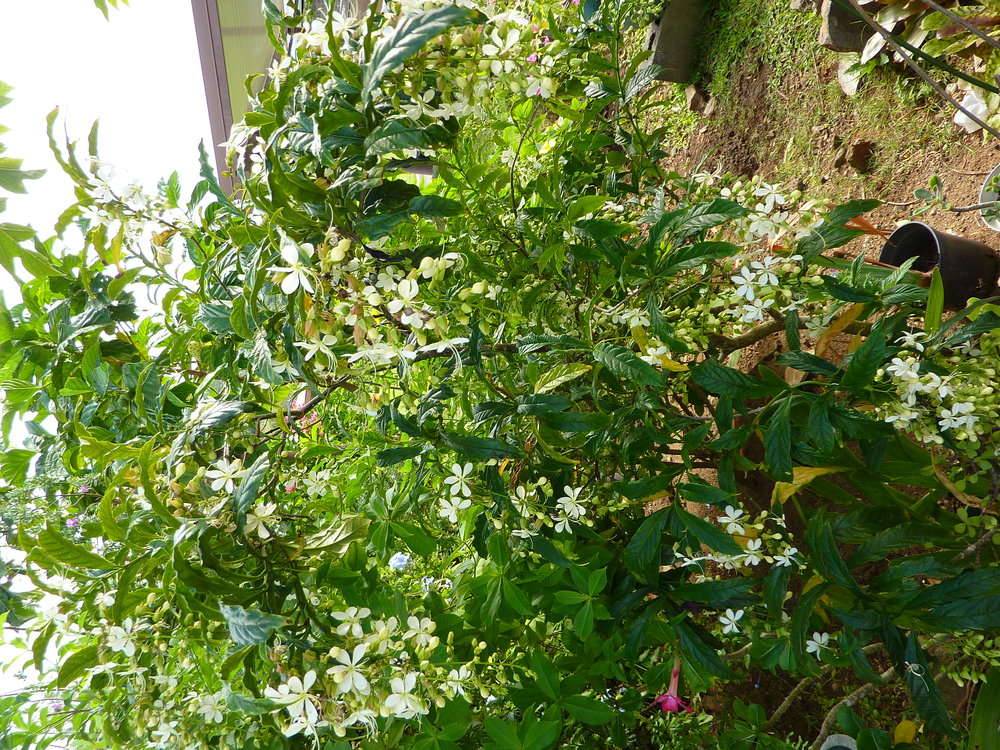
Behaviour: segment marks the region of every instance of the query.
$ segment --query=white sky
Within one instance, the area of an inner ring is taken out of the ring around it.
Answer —
[[[45,133],[45,115],[58,105],[71,136],[84,142],[82,153],[86,155],[86,138],[93,120],[101,120],[100,157],[125,174],[150,187],[175,170],[179,172],[185,198],[198,178],[197,142],[211,140],[190,0],[131,0],[130,7],[112,12],[108,22],[89,0],[0,0],[0,29],[4,30],[0,51],[0,79],[14,87],[11,104],[0,110],[0,123],[10,130],[0,136],[9,157],[25,159],[25,169],[45,168],[49,171],[41,180],[29,181],[27,196],[6,196],[9,204],[0,220],[31,225],[47,237],[56,218],[73,200],[71,183],[50,156]],[[0,644],[0,695],[16,688],[19,683],[8,664],[17,652]],[[0,287],[9,297],[12,281],[0,268]]]

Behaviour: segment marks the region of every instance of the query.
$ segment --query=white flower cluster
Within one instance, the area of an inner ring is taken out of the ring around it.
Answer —
[[[435,633],[436,625],[430,618],[411,615],[402,624],[394,617],[373,620],[370,609],[351,606],[331,613],[338,622],[335,633],[344,639],[344,645],[330,648],[325,674],[312,669],[300,677],[294,675],[278,686],[265,688],[265,695],[287,713],[289,721],[284,733],[289,736],[329,727],[336,736],[344,737],[350,727],[360,725],[370,732],[375,730],[375,720],[380,717],[412,719],[428,713],[432,705],[443,705],[444,699],[464,695],[473,675],[466,664],[449,669],[427,659],[442,642]]]
[[[911,351],[896,357],[878,375],[889,382],[896,397],[894,401],[880,406],[878,412],[882,419],[898,428],[912,433],[925,443],[942,444],[946,431],[959,441],[978,442],[981,430],[993,419],[996,409],[992,383],[993,377],[991,368],[979,369],[978,351],[966,346],[963,367],[954,368],[951,373],[943,376],[923,365],[924,361],[934,361],[935,352],[924,352],[926,337],[922,332],[905,333],[897,342]]]

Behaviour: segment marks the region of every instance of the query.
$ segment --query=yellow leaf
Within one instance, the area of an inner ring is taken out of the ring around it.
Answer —
[[[772,504],[776,502],[782,504],[798,491],[820,476],[845,471],[845,467],[794,467],[793,472],[793,482],[777,482],[774,487],[771,500]]]
[[[644,328],[637,326],[633,326],[630,330],[634,340],[643,354],[647,354],[650,347],[650,343],[648,335]],[[656,354],[655,357],[662,367],[666,370],[672,372],[686,372],[689,368],[684,364],[675,361],[661,354]]]
[[[845,329],[859,317],[864,308],[864,304],[860,303],[854,303],[843,310],[840,314],[820,336],[817,341],[815,348],[815,355],[821,357],[835,336]]]
[[[917,727],[916,723],[910,720],[903,720],[898,723],[893,732],[893,744],[909,743],[913,743],[915,739],[917,731]]]
[[[177,230],[175,229],[168,229],[168,230],[158,233],[153,234],[152,239],[153,245],[157,247],[163,247],[172,236],[176,234]]]

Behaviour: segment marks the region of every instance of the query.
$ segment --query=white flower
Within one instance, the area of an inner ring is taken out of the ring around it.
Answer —
[[[926,333],[919,331],[907,332],[897,339],[896,342],[908,348],[916,350],[920,352],[924,351],[924,345],[920,342],[926,338]]]
[[[892,359],[890,364],[885,371],[896,379],[906,382],[912,382],[919,379],[919,365],[914,358],[908,358],[905,360],[898,357]]]
[[[555,529],[557,533],[567,533],[571,531],[570,519],[567,515],[563,514],[552,518],[555,522]]]
[[[586,514],[586,509],[578,499],[583,488],[578,488],[566,487],[564,491],[564,495],[557,500],[560,510],[571,519],[578,520]]]
[[[725,526],[726,532],[730,534],[737,534],[742,535],[746,532],[739,519],[745,514],[742,509],[735,508],[730,505],[726,505],[724,514],[718,518],[718,522]]]
[[[417,352],[431,352],[440,353],[449,350],[457,351],[458,347],[468,343],[469,338],[460,337],[455,338],[446,339],[419,347]]]
[[[978,420],[977,416],[970,414],[974,409],[974,405],[970,402],[960,402],[952,405],[950,409],[943,409],[941,412],[941,418],[938,422],[942,429],[949,429],[951,428],[972,430]]]
[[[224,458],[215,463],[215,468],[206,471],[205,476],[210,480],[210,486],[213,491],[217,492],[224,490],[229,493],[234,492],[237,481],[245,475],[246,471],[243,467],[241,459],[228,460]]]
[[[316,698],[308,692],[316,680],[316,671],[310,670],[301,679],[296,676],[290,677],[286,683],[281,685],[276,689],[267,686],[264,692],[264,696],[282,705],[294,722],[285,730],[285,736],[292,736],[306,729],[316,727],[319,720],[319,714],[315,703]]]
[[[95,602],[98,606],[105,607],[112,607],[115,601],[115,595],[110,592],[100,592],[95,598]]]
[[[529,498],[534,494],[534,490],[529,490],[523,486],[518,486],[515,490],[511,502],[517,513],[523,517],[528,515],[530,511]]]
[[[112,650],[124,653],[126,657],[130,658],[134,656],[136,650],[136,646],[132,637],[133,625],[133,619],[127,618],[122,622],[122,627],[118,626],[111,626],[108,631],[106,639],[107,646]]]
[[[356,646],[351,653],[339,648],[335,649],[336,655],[331,650],[331,656],[340,663],[332,667],[327,671],[338,685],[337,694],[355,692],[360,695],[368,695],[370,691],[370,683],[359,668],[368,648],[367,644],[363,643]]]
[[[151,737],[157,745],[166,746],[170,745],[175,733],[175,729],[178,721],[168,722],[161,720],[158,726],[151,733]]]
[[[462,665],[458,670],[454,669],[450,670],[447,680],[445,682],[445,688],[446,692],[452,695],[465,696],[465,687],[464,683],[469,680],[471,675],[467,665]]]
[[[313,251],[312,246],[307,244],[299,246],[282,232],[280,255],[287,265],[270,267],[272,272],[285,274],[280,285],[282,292],[287,295],[291,295],[301,287],[311,294],[314,290],[311,279],[311,269],[300,259],[303,253],[308,257],[312,257]]]
[[[752,262],[751,266],[758,271],[758,276],[757,281],[760,285],[769,286],[778,286],[778,278],[770,268],[777,263],[778,259],[772,256],[768,256],[759,261]]]
[[[407,625],[409,629],[403,634],[403,638],[407,640],[412,639],[417,647],[426,648],[434,648],[440,640],[437,637],[432,635],[436,627],[436,623],[428,617],[418,618],[415,616],[409,616],[407,620]]]
[[[771,212],[777,206],[784,206],[787,202],[786,197],[780,193],[778,185],[773,185],[762,182],[754,191],[753,195],[764,200],[757,207],[758,211]]]
[[[919,413],[902,404],[899,404],[894,407],[895,411],[883,419],[888,423],[898,423],[896,427],[903,428],[919,417]]]
[[[470,498],[472,492],[468,482],[468,478],[473,470],[473,464],[467,463],[463,466],[455,462],[452,467],[452,475],[446,478],[443,483],[450,486],[450,493],[454,495],[463,495]]]
[[[760,299],[756,299],[751,303],[743,306],[740,319],[742,322],[749,323],[761,322],[764,318],[764,312],[770,305],[769,301],[766,303]]]
[[[774,564],[779,567],[784,567],[793,565],[795,562],[794,557],[798,552],[797,548],[793,547],[789,547],[780,553],[774,556]]]
[[[830,635],[827,633],[814,632],[811,638],[806,641],[806,651],[815,655],[819,658],[821,650],[829,648]]]
[[[271,535],[265,523],[274,523],[274,518],[277,507],[276,503],[259,503],[252,511],[246,514],[245,523],[245,533],[249,535],[256,532],[259,538],[263,540],[269,539]]]
[[[743,556],[745,563],[750,566],[755,566],[760,563],[763,558],[761,550],[762,542],[760,539],[748,539],[746,550]]]
[[[420,119],[426,113],[433,112],[433,108],[429,106],[436,93],[434,89],[428,89],[423,94],[417,95],[411,95],[412,100],[411,103],[403,105],[401,108],[402,113],[408,118],[415,121]]]
[[[401,678],[391,678],[390,683],[391,693],[384,702],[384,706],[390,713],[398,718],[407,719],[425,713],[424,707],[419,700],[412,692],[415,688],[418,674],[412,671]]]
[[[314,358],[318,354],[322,354],[330,360],[336,359],[331,347],[336,345],[338,341],[337,337],[333,335],[327,334],[319,338],[308,341],[295,342],[295,345],[300,347],[305,350],[304,360],[308,361]]]
[[[471,500],[467,498],[454,497],[442,498],[439,500],[440,506],[438,513],[441,518],[445,519],[454,524],[458,522],[458,514],[463,510],[471,506]]]
[[[532,97],[536,96],[545,99],[549,98],[555,92],[556,84],[552,78],[548,77],[535,78],[529,77],[529,82],[525,92],[527,96]]]
[[[511,27],[505,37],[501,37],[498,30],[492,31],[491,35],[492,43],[483,44],[482,51],[485,56],[493,58],[508,56],[515,48],[520,38],[520,30]],[[490,64],[490,69],[494,76],[499,76],[505,72],[510,73],[516,70],[516,63],[512,60],[493,59]]]
[[[718,618],[723,627],[723,634],[739,633],[740,629],[737,624],[741,620],[745,613],[742,609],[735,611],[731,609],[726,609],[725,613]]]
[[[417,281],[413,279],[404,279],[397,283],[396,292],[403,300],[408,302],[413,300],[417,295],[419,291],[419,286]]]
[[[337,627],[336,632],[341,635],[345,635],[349,633],[357,638],[362,637],[364,631],[362,626],[361,621],[367,618],[371,615],[371,610],[367,608],[360,608],[352,606],[345,611],[333,612],[330,615],[342,623]]]
[[[214,693],[216,694],[202,695],[197,698],[198,705],[196,709],[197,713],[201,714],[206,722],[222,723],[223,719],[223,701],[220,693]]]
[[[411,558],[407,553],[398,552],[390,557],[388,564],[390,568],[396,571],[403,571],[411,564]]]
[[[731,277],[731,281],[737,286],[736,292],[738,297],[745,299],[752,302],[756,297],[755,286],[756,276],[749,267],[744,266],[737,275]]]

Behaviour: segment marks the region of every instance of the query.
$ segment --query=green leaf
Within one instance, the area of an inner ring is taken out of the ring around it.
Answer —
[[[383,450],[376,454],[376,462],[378,466],[383,467],[391,466],[420,455],[423,450],[423,445],[410,446],[408,445]]]
[[[658,565],[664,529],[669,519],[670,508],[663,508],[646,517],[626,547],[624,554],[624,563],[627,569],[640,579],[648,583],[654,581],[658,573]]]
[[[568,220],[572,222],[587,214],[592,213],[603,206],[610,199],[606,196],[598,195],[584,195],[573,201],[566,210],[566,216]]]
[[[709,360],[691,370],[691,378],[698,385],[710,393],[725,396],[733,396],[743,398],[757,398],[773,394],[781,389],[772,386],[768,386],[746,374],[732,368],[726,367],[713,360]]]
[[[778,364],[807,372],[814,373],[827,377],[833,377],[839,372],[839,368],[832,363],[818,356],[802,351],[789,351],[778,356],[776,360]]]
[[[791,480],[793,465],[791,454],[792,433],[791,428],[791,397],[782,399],[767,421],[764,430],[765,461],[769,472],[775,479],[784,481]]]
[[[558,365],[548,368],[537,380],[534,387],[537,394],[544,394],[587,373],[592,369],[591,365],[576,363]]]
[[[503,441],[495,439],[483,438],[453,433],[442,433],[442,440],[447,447],[462,455],[477,459],[501,458],[518,456],[522,453],[517,447]]]
[[[44,660],[48,646],[52,638],[56,631],[56,625],[55,621],[49,621],[45,627],[39,632],[32,644],[32,662],[36,670],[40,672],[43,670]]]
[[[484,724],[487,733],[496,744],[497,750],[522,750],[522,745],[518,736],[516,726],[513,722],[507,721],[494,717],[487,717]]]
[[[59,668],[56,680],[56,685],[61,688],[69,685],[80,677],[91,667],[98,663],[98,645],[92,645],[76,651],[63,661]]]
[[[709,646],[687,622],[682,622],[675,627],[675,631],[678,637],[684,657],[700,671],[709,674],[725,679],[733,679],[735,676],[718,655],[715,649]]]
[[[971,719],[968,750],[1000,750],[1000,668],[994,666],[987,674],[985,683],[981,685],[978,691]]]
[[[924,319],[924,329],[929,335],[934,333],[941,328],[944,308],[944,287],[940,269],[937,265],[933,270]]]
[[[609,723],[614,718],[614,712],[611,707],[591,697],[579,695],[566,698],[561,705],[577,720],[587,724],[597,726]]]
[[[574,619],[574,633],[582,640],[586,640],[593,633],[594,619],[594,607],[593,602],[588,600],[583,605],[578,611]]]
[[[806,534],[806,538],[810,548],[810,559],[817,570],[825,579],[856,592],[860,593],[861,589],[851,575],[835,542],[829,520],[824,517],[820,517],[810,524]]]
[[[617,376],[626,378],[639,384],[654,387],[662,387],[663,379],[661,375],[654,367],[638,357],[635,353],[625,347],[604,343],[597,346],[594,350],[594,357],[596,361],[604,365]]]
[[[726,533],[705,520],[685,511],[679,507],[675,507],[674,512],[683,527],[701,543],[706,545],[715,550],[730,555],[740,555],[744,550]]]
[[[918,712],[926,723],[926,727],[929,731],[948,733],[955,729],[947,708],[942,699],[916,634],[911,631],[907,636],[903,677]],[[994,726],[994,732],[998,727]]]
[[[537,649],[532,652],[530,659],[532,668],[534,672],[536,684],[544,695],[552,701],[558,701],[560,694],[560,678],[556,669],[543,651]]]
[[[417,525],[404,522],[392,521],[390,525],[393,533],[401,539],[411,551],[420,556],[427,556],[432,554],[438,546],[435,537]]]
[[[701,242],[683,246],[672,253],[668,256],[666,268],[661,271],[661,275],[668,275],[683,270],[700,266],[711,260],[730,257],[740,252],[740,248],[732,243],[712,241],[713,242]]]
[[[74,543],[52,528],[46,528],[40,532],[37,538],[37,544],[44,554],[56,561],[77,568],[106,570],[114,568],[115,565],[103,557],[80,545]]]
[[[233,494],[233,500],[236,520],[238,527],[242,530],[245,523],[246,514],[258,498],[258,491],[261,484],[270,469],[270,460],[268,454],[265,450],[251,465],[241,479]]]
[[[841,380],[841,386],[856,393],[860,392],[869,385],[886,359],[886,341],[881,325],[875,325],[866,340],[851,356],[845,372]]]
[[[409,206],[411,212],[421,216],[430,218],[454,216],[461,214],[463,210],[462,204],[454,200],[434,195],[422,195],[411,199]]]
[[[479,21],[481,14],[456,5],[446,5],[421,13],[406,14],[398,25],[394,34],[383,36],[376,45],[369,60],[363,67],[362,101],[366,106],[370,101],[374,91],[385,77],[400,67],[409,58],[421,50],[425,44],[452,27],[465,25]]]
[[[279,629],[284,623],[284,618],[278,615],[264,613],[255,609],[246,609],[240,606],[220,604],[219,608],[227,624],[232,641],[239,647],[243,647],[266,642],[275,630]]]
[[[21,170],[22,160],[4,157],[0,157],[0,187],[10,192],[22,194],[27,192],[23,180],[40,178],[45,174],[45,170]]]
[[[593,412],[557,412],[539,416],[540,421],[548,427],[561,432],[569,432],[573,433],[597,431],[606,428],[610,422],[609,415]]]
[[[504,601],[516,612],[523,616],[534,616],[536,611],[526,593],[511,580],[504,578],[502,581],[502,593]]]
[[[798,243],[796,252],[803,256],[803,264],[807,264],[826,250],[841,246],[855,237],[864,233],[859,230],[847,229],[843,225],[852,219],[881,205],[878,200],[855,200],[838,206],[830,212],[821,225]]]
[[[117,487],[111,487],[104,494],[98,508],[98,516],[101,522],[104,533],[109,539],[120,542],[125,540],[126,536],[126,529],[119,524],[116,518],[114,507],[114,502],[117,492]]]
[[[281,708],[282,704],[266,699],[256,698],[234,693],[226,686],[224,689],[227,707],[238,713],[255,716],[271,713]]]

